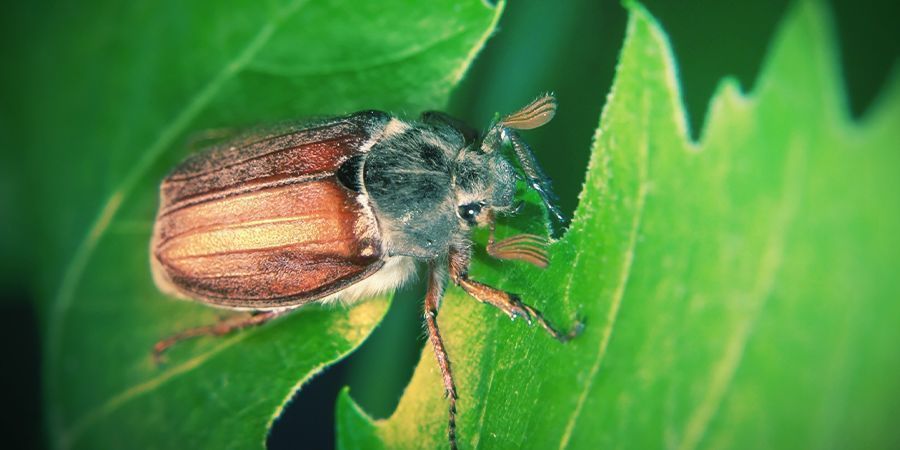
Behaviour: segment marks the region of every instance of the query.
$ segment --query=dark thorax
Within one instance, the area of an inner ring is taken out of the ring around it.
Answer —
[[[377,217],[389,254],[411,256],[430,259],[445,254],[452,238],[458,232],[458,220],[456,214],[456,202],[452,183],[454,163],[459,152],[466,145],[463,135],[451,127],[417,123],[407,123],[396,120],[387,125],[383,138],[374,146],[366,157],[363,172],[364,186]]]

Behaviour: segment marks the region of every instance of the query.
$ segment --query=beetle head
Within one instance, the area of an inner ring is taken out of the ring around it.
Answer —
[[[515,170],[512,166],[499,152],[486,154],[473,145],[464,149],[458,156],[454,173],[454,186],[457,202],[457,214],[462,225],[466,227],[471,227],[487,224],[490,220],[492,210],[503,213],[513,209],[517,175]]]

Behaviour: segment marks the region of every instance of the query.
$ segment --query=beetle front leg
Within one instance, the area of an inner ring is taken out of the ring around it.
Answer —
[[[429,336],[441,373],[446,395],[449,405],[448,437],[452,450],[457,450],[456,433],[456,409],[457,393],[451,370],[449,357],[443,342],[437,322],[436,316],[443,296],[446,273],[436,266],[437,262],[431,262],[429,268],[429,282],[424,304],[424,314]]]
[[[239,316],[226,318],[214,324],[187,329],[159,341],[153,346],[153,356],[155,361],[159,363],[164,352],[174,345],[182,341],[196,337],[205,336],[220,336],[238,330],[252,326],[257,326],[265,323],[287,312],[289,310],[278,310],[276,311],[266,311],[247,316],[243,315]]]
[[[543,316],[539,310],[522,302],[517,295],[500,290],[480,282],[468,278],[469,255],[462,251],[450,251],[450,273],[451,279],[471,296],[480,301],[491,305],[506,313],[510,318],[523,317],[530,325],[535,320],[553,337],[561,342],[565,342],[577,336],[583,328],[583,324],[579,322],[567,333],[560,332],[547,320]]]

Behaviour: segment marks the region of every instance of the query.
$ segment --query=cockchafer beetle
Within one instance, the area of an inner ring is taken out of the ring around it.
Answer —
[[[293,309],[312,302],[355,301],[398,287],[415,271],[415,260],[426,261],[430,270],[424,304],[424,318],[441,373],[449,405],[448,433],[451,448],[456,448],[456,388],[436,318],[447,277],[476,299],[495,306],[511,317],[536,321],[557,340],[567,341],[582,328],[578,323],[569,334],[560,333],[534,308],[522,303],[519,297],[468,278],[473,227],[490,226],[487,254],[497,258],[524,261],[543,268],[548,264],[545,238],[525,233],[495,243],[494,226],[496,215],[516,213],[516,180],[523,178],[539,194],[554,220],[563,221],[548,181],[517,131],[539,127],[554,118],[557,104],[555,97],[547,93],[520,110],[495,122],[483,136],[457,119],[440,112],[426,112],[418,122],[401,120],[381,111],[366,111],[309,124],[279,133],[221,145],[188,158],[163,180],[160,190],[160,205],[151,242],[151,265],[156,285],[165,293],[221,307],[254,311],[252,315],[233,317],[212,325],[189,329],[158,342],[153,350],[156,357],[180,340],[202,335],[219,335],[248,326],[262,324]],[[516,158],[508,160],[500,150],[508,144]],[[511,162],[517,162],[521,176]]]

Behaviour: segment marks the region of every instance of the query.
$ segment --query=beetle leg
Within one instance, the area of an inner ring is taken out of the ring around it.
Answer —
[[[452,450],[457,450],[456,435],[456,408],[457,394],[451,370],[450,360],[442,339],[436,318],[437,314],[444,292],[444,281],[445,273],[436,266],[436,262],[430,263],[429,282],[424,305],[424,317],[428,329],[428,333],[441,373],[447,399],[449,404],[448,438]]]
[[[257,326],[265,323],[287,312],[289,310],[277,310],[275,311],[266,311],[250,315],[242,315],[225,318],[214,324],[187,329],[159,341],[154,345],[153,350],[154,360],[159,363],[164,352],[174,345],[182,341],[196,337],[205,336],[219,336],[227,334],[231,332],[252,326]]]
[[[450,275],[452,280],[470,295],[481,302],[489,304],[501,310],[511,318],[522,317],[531,325],[534,320],[553,337],[561,342],[565,342],[579,335],[584,325],[579,321],[568,333],[563,333],[557,330],[549,321],[545,319],[540,311],[533,307],[523,303],[517,295],[497,289],[469,278],[467,272],[469,261],[469,256],[463,252],[451,251],[450,256]]]

